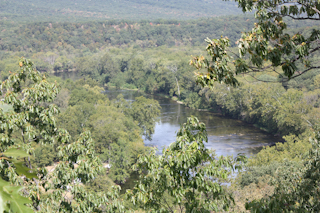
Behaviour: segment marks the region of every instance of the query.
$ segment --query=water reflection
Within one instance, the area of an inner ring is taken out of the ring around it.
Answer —
[[[134,98],[142,95],[147,97],[156,99],[160,104],[162,108],[161,111],[160,122],[156,124],[154,133],[151,141],[147,140],[144,141],[146,146],[154,146],[158,148],[158,154],[161,154],[163,148],[171,143],[175,141],[176,133],[179,129],[181,124],[186,122],[187,118],[192,115],[198,117],[198,119],[206,124],[208,135],[208,142],[206,146],[211,149],[214,149],[218,155],[236,155],[239,153],[243,153],[249,156],[258,152],[264,146],[271,145],[281,140],[281,138],[271,135],[251,125],[238,120],[227,118],[215,113],[195,110],[190,109],[171,100],[157,96],[153,96],[135,91],[119,90],[110,90],[105,92],[110,99],[113,99],[122,93],[126,100],[132,101]]]

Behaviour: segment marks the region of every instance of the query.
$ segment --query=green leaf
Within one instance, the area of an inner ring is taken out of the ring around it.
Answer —
[[[20,161],[13,161],[16,168],[16,171],[19,175],[23,175],[30,179],[33,178],[37,178],[37,173],[28,168],[29,167],[24,166],[24,162]],[[30,172],[31,171],[33,172]]]
[[[24,150],[20,148],[21,149],[16,148],[12,148],[10,149],[9,149],[2,154],[6,156],[10,157],[8,156],[15,158],[22,157],[26,157],[31,156],[25,152],[27,151],[24,151]]]
[[[0,179],[0,212],[4,212],[4,210],[16,213],[33,213],[34,211],[30,208],[25,205],[26,204],[31,203],[31,201],[27,198],[20,195],[19,192],[23,187],[17,186],[12,186],[9,182],[5,181],[2,179]]]

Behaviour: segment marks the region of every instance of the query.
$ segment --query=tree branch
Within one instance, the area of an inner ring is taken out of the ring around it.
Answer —
[[[307,69],[301,72],[297,75],[293,76],[289,79],[286,81],[288,81],[295,78],[300,76],[309,71],[313,69],[320,69],[320,66],[313,66],[315,67],[310,67]]]
[[[170,212],[174,213],[172,212],[174,212],[164,197],[165,196],[162,197],[165,202],[167,206],[170,210]]]

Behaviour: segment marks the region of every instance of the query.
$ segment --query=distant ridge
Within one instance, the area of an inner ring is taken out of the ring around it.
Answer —
[[[67,17],[71,21],[90,19],[118,19],[141,20],[164,19],[179,19],[177,20],[193,19],[203,17],[212,17],[224,15],[233,15],[241,13],[241,11],[235,2],[227,2],[220,0],[54,0],[56,1],[48,0],[2,0],[0,3],[0,17],[3,19],[10,19],[24,21],[35,21],[39,20],[44,21],[58,21],[65,20]]]

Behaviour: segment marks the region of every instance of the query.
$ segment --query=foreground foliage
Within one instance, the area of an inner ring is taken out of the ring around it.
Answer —
[[[13,186],[8,182],[1,179],[0,180],[0,197],[1,201],[0,212],[8,211],[19,212],[26,212],[24,213],[34,212],[30,209],[25,205],[31,203],[31,202],[32,201],[27,198],[20,195],[20,192],[23,187],[19,186]]]
[[[1,148],[2,156],[0,160],[0,166],[1,182],[3,186],[13,184],[18,186],[10,186],[12,191],[1,197],[4,202],[5,208],[15,212],[27,212],[33,209],[42,212],[89,212],[102,210],[112,212],[118,207],[122,208],[116,200],[116,189],[109,194],[94,194],[86,192],[82,184],[90,181],[101,172],[101,163],[95,154],[93,143],[89,132],[85,132],[80,135],[77,140],[72,140],[68,132],[57,127],[55,117],[60,110],[54,104],[50,104],[54,99],[58,92],[58,88],[56,84],[48,82],[44,76],[34,69],[32,62],[22,58],[19,62],[20,70],[11,74],[8,79],[1,83],[1,92],[4,96],[2,104],[12,105],[12,110],[6,111],[1,110]],[[54,170],[49,172],[44,168],[40,168],[36,171],[37,176],[30,177],[31,166],[30,159],[26,159],[26,156],[33,151],[32,144],[57,144],[59,152],[58,155],[59,161]],[[28,210],[25,205],[19,209],[18,207],[27,202],[22,197],[19,206],[15,205],[18,194],[18,189],[24,188],[24,194],[32,204]],[[19,164],[12,159],[18,156],[24,157],[29,169],[23,172],[18,172]],[[21,153],[20,149],[26,151]]]
[[[261,71],[273,71],[279,74],[279,81],[285,82],[315,69],[319,69],[320,65],[315,61],[313,61],[311,56],[320,49],[318,41],[320,34],[319,29],[314,28],[306,35],[299,32],[288,34],[286,20],[291,19],[296,21],[301,20],[313,20],[320,21],[319,2],[316,0],[300,0],[296,1],[276,0],[236,0],[244,12],[248,12],[255,11],[255,17],[257,21],[251,31],[245,32],[237,42],[239,54],[235,59],[229,49],[230,41],[227,37],[212,40],[206,39],[208,44],[207,51],[210,58],[206,60],[203,56],[192,58],[191,63],[198,69],[205,68],[208,73],[199,73],[197,76],[197,82],[203,86],[213,86],[213,82],[222,82],[234,86],[240,84],[234,76],[243,73],[249,74]]]
[[[208,212],[228,209],[232,201],[232,197],[225,190],[221,183],[227,182],[230,172],[241,165],[241,160],[243,160],[243,155],[236,158],[237,164],[234,163],[232,158],[218,157],[211,151],[205,148],[204,142],[208,142],[205,124],[200,122],[197,118],[191,116],[181,128],[177,134],[177,140],[168,147],[163,150],[163,156],[157,156],[153,151],[150,154],[141,156],[137,164],[137,168],[148,173],[143,174],[134,189],[127,192],[127,197],[136,205],[141,205],[146,209],[155,212]]]

